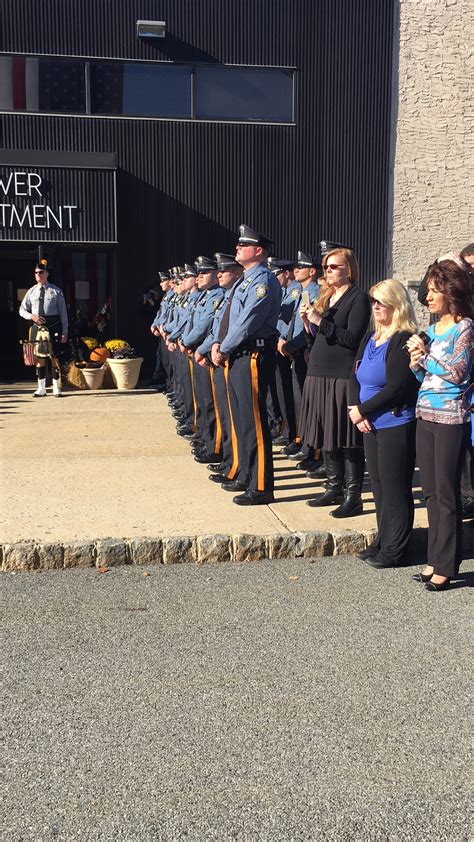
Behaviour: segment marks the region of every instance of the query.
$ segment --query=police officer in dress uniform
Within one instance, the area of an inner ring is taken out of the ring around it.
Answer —
[[[21,317],[33,323],[30,329],[30,340],[35,341],[40,327],[43,326],[49,330],[50,343],[49,354],[36,357],[36,369],[38,381],[37,390],[33,393],[34,398],[46,396],[46,369],[45,362],[47,357],[51,358],[52,370],[53,396],[62,398],[59,357],[64,353],[68,339],[68,319],[66,305],[62,289],[48,282],[49,274],[48,261],[42,257],[35,266],[35,276],[36,284],[28,290],[21,303],[19,311]]]
[[[195,433],[195,399],[193,383],[193,373],[192,364],[187,354],[184,353],[184,347],[179,345],[183,333],[195,310],[201,293],[197,286],[197,274],[194,264],[185,264],[184,267],[179,267],[179,275],[182,281],[183,294],[179,303],[177,316],[168,337],[168,348],[174,355],[176,376],[180,385],[180,391],[182,402],[182,417],[178,420],[177,431],[179,435],[192,440]]]
[[[169,360],[165,345],[160,332],[160,325],[162,325],[168,311],[170,300],[174,294],[169,270],[164,272],[159,272],[159,281],[163,296],[154,319],[150,328],[151,332],[158,340],[155,367],[152,378],[152,383],[158,392],[162,392],[166,391],[170,373],[169,368]]]
[[[317,258],[300,250],[297,256],[297,260],[294,270],[294,275],[301,288],[297,295],[293,299],[294,305],[286,337],[279,340],[278,345],[279,353],[290,358],[292,369],[292,380],[296,419],[298,423],[303,386],[306,375],[307,367],[306,353],[310,339],[305,330],[299,311],[301,303],[303,292],[308,293],[310,305],[314,302],[319,294],[318,275],[322,274],[322,264]],[[306,447],[298,441],[286,448],[287,455],[299,462],[303,470],[315,470],[321,464],[314,459],[314,449]]]
[[[278,353],[276,359],[276,389],[278,401],[282,417],[282,427],[280,436],[274,439],[274,444],[290,445],[296,439],[296,418],[293,391],[291,361],[289,356]],[[294,262],[273,257],[269,257],[267,263],[268,267],[276,276],[282,289],[282,296],[279,317],[277,324],[278,342],[286,340],[291,319],[296,302],[302,289],[301,285],[294,277]]]
[[[197,348],[194,356],[196,362],[199,366],[209,368],[214,389],[216,408],[216,434],[215,451],[219,452],[217,445],[220,444],[221,459],[219,463],[210,463],[207,468],[212,472],[209,480],[223,484],[233,481],[238,468],[235,428],[231,415],[227,385],[228,373],[228,363],[223,367],[214,365],[211,360],[212,345],[218,341],[219,328],[233,287],[242,279],[243,269],[241,265],[237,263],[234,256],[221,253],[216,253],[214,257],[217,267],[217,278],[223,294],[215,307],[212,324],[205,338]]]
[[[213,375],[209,368],[200,366],[194,359],[194,354],[198,346],[205,338],[211,326],[215,311],[224,295],[217,278],[217,265],[215,260],[204,256],[198,256],[194,264],[197,272],[197,286],[200,293],[196,306],[181,337],[180,346],[183,352],[188,355],[193,368],[193,381],[196,406],[195,460],[202,463],[219,462],[221,458],[220,436],[216,436],[217,418],[213,382]]]
[[[271,241],[248,226],[241,224],[235,258],[244,268],[243,278],[233,289],[222,318],[216,342],[212,345],[212,361],[217,366],[228,364],[228,386],[231,410],[236,430],[238,457],[238,472],[236,481],[222,485],[226,489],[245,492],[233,498],[235,503],[241,505],[255,505],[273,502],[274,479],[272,445],[265,403],[268,382],[275,367],[276,329],[280,306],[281,291],[278,281],[266,265]]]

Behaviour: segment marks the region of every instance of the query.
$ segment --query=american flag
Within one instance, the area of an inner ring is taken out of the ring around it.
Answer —
[[[0,110],[15,111],[85,112],[85,69],[83,61],[65,61],[19,56],[0,56]]]

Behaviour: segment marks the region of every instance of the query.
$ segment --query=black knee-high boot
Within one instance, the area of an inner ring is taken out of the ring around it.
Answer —
[[[363,509],[361,494],[364,472],[364,452],[362,448],[355,447],[353,448],[344,448],[343,451],[345,482],[344,491],[344,499],[342,503],[331,515],[336,518],[342,518],[349,517],[361,514]]]
[[[324,457],[327,477],[326,486],[326,491],[321,495],[311,500],[307,501],[307,505],[314,507],[320,507],[342,502],[343,498],[343,471],[344,463],[342,450],[324,451]]]

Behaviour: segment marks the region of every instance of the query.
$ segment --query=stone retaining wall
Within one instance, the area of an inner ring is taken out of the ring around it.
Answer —
[[[115,539],[111,538],[63,543],[37,543],[29,541],[0,545],[0,558],[3,571],[42,571],[72,568],[111,567],[128,564],[139,565],[164,565],[184,563],[248,562],[266,559],[303,558],[310,559],[334,555],[353,555],[367,546],[374,538],[374,531],[360,532],[342,530],[331,533],[318,531],[260,536],[245,534],[230,535],[226,534],[153,538]],[[426,529],[414,529],[412,537],[410,552],[414,562],[419,561],[426,547]],[[464,549],[469,552],[474,550],[474,522],[463,525]]]

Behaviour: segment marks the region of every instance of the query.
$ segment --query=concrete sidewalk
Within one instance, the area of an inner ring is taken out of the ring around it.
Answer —
[[[369,489],[364,492],[364,515],[336,522],[329,514],[332,507],[319,511],[305,504],[324,484],[310,480],[275,449],[276,503],[270,506],[241,508],[232,503],[232,495],[209,481],[206,466],[194,462],[188,442],[178,436],[164,396],[148,390],[121,392],[111,390],[67,392],[63,399],[34,399],[32,383],[5,385],[0,392],[1,469],[2,473],[0,544],[85,542],[106,539],[170,538],[178,536],[281,536],[280,545],[292,547],[284,538],[304,533],[332,536],[332,545],[321,548],[335,552],[350,551],[349,535],[362,547],[375,528],[374,503]],[[417,485],[415,527],[426,526],[425,509]]]

